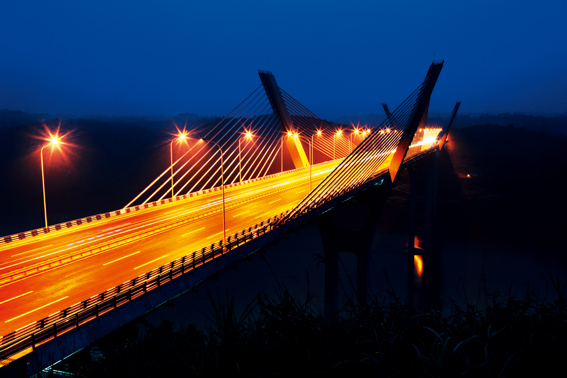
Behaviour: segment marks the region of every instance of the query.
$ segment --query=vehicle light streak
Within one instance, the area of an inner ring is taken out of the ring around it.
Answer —
[[[42,309],[58,302],[59,302],[68,298],[68,296],[66,296],[64,297],[47,304],[25,313],[8,320],[5,321],[5,323],[7,323],[20,318],[27,315]]]
[[[36,242],[61,236],[66,234],[75,233],[79,230],[92,226],[87,223],[83,223],[82,225],[77,225],[72,228],[68,228],[47,234],[43,234],[34,238],[33,242]],[[270,190],[270,187],[266,186],[265,188],[253,189],[241,194],[234,193],[233,197],[227,197],[227,199],[231,199],[233,200],[250,196],[259,193],[265,192]],[[147,209],[142,209],[138,212],[133,212],[120,215],[125,218],[124,220],[138,216],[143,212],[149,212],[161,209],[153,206]],[[29,244],[30,240],[22,240],[20,241],[14,241],[9,245],[0,245],[0,251],[17,247],[23,245]],[[113,226],[100,231],[95,231],[95,233],[103,232],[114,228],[127,226],[131,224],[130,221],[119,225]],[[102,226],[107,223],[115,221],[111,218],[99,220],[98,224]],[[88,232],[81,235],[75,236],[75,238],[84,238],[85,235],[93,234],[93,232]],[[167,203],[161,208],[178,205],[175,203]],[[304,179],[300,177],[300,178],[291,181],[288,183],[293,183]],[[222,202],[212,198],[211,202],[219,203]],[[333,169],[322,172],[325,173],[330,171]],[[115,232],[123,231],[121,230],[116,230]],[[102,237],[98,235],[97,238]]]
[[[13,300],[24,296],[29,294],[33,292],[34,291],[29,291],[29,292],[22,294],[19,295],[9,299],[5,300],[1,302],[0,301],[0,305],[1,305],[8,302]]]
[[[244,214],[250,212],[248,211],[244,211],[244,212],[234,215],[233,214],[233,218]]]
[[[96,236],[98,238],[109,235],[115,233],[115,237],[120,233],[130,232],[156,223],[160,222],[157,218],[164,219],[165,217],[161,216],[157,216],[155,222],[144,222],[137,227],[132,228],[128,227],[125,229],[120,229],[106,233],[106,234]],[[38,257],[17,263],[0,269],[4,269],[8,268],[35,260],[53,255],[54,254],[63,252],[79,247],[79,245],[75,247],[70,247],[75,244],[73,243],[66,246],[70,248],[66,248],[62,250],[54,251],[48,254]],[[254,190],[248,191],[240,195],[235,193],[234,199],[239,198],[248,197],[254,194],[261,192],[266,192],[271,190],[271,186],[265,186],[267,187]],[[291,184],[303,181],[303,178],[294,179],[281,184]],[[85,237],[87,235],[92,235],[93,232],[88,232],[81,235],[77,236],[77,238]],[[104,231],[117,227],[124,226],[124,223],[120,225],[107,228]],[[86,245],[85,239],[78,241],[77,244],[85,243],[81,245]],[[213,200],[209,205],[217,204],[220,202],[217,200]],[[199,210],[197,209],[183,213],[186,214],[191,213]],[[86,239],[87,241],[94,240],[95,236],[93,236]],[[264,214],[260,216],[258,218],[264,217]],[[100,230],[95,232],[97,233],[101,232]],[[332,169],[325,171],[324,172],[332,170]],[[277,200],[271,203],[279,201]],[[98,241],[103,239],[97,239]],[[270,213],[265,214],[266,215]]]
[[[107,228],[102,230],[96,231],[96,233],[109,231],[110,230],[124,226],[131,224],[132,223],[129,222],[125,223],[111,227]]]
[[[256,217],[255,219],[258,219],[267,215],[271,213],[270,212],[266,212],[268,213],[265,213]]]
[[[313,176],[315,176],[330,172],[334,170],[334,168],[333,168],[326,170],[313,174]]]
[[[3,265],[11,264],[28,258],[37,256],[47,252],[57,252],[56,248],[52,250],[42,251],[38,253],[27,256],[22,256],[18,258],[7,260],[0,263],[0,266]],[[39,256],[40,259],[43,256]]]
[[[221,231],[221,232],[214,234],[206,238],[206,239],[210,239],[218,235],[220,235],[224,233],[224,232]],[[231,229],[226,229],[226,231],[228,231]]]
[[[206,228],[207,227],[203,227],[198,229],[197,229],[184,234],[181,236],[183,237],[190,234],[200,231]]]
[[[42,249],[47,248],[53,246],[53,244],[52,244],[45,246],[29,250],[16,254],[10,256],[10,257],[14,257],[27,253]]]
[[[121,260],[126,258],[140,253],[140,251],[133,253],[122,257],[106,263],[102,264],[104,266],[108,265]]]
[[[135,270],[150,264],[154,262],[164,258],[170,255],[168,254],[165,255],[153,260],[139,266],[134,268],[134,270]]]
[[[271,204],[277,202],[281,200],[281,198],[276,200],[275,200],[271,202],[268,203]]]
[[[195,209],[187,212],[181,213],[180,213],[174,216],[170,217],[161,217],[161,219],[166,219],[168,220],[173,219],[177,217],[185,215],[198,211],[200,209]]]

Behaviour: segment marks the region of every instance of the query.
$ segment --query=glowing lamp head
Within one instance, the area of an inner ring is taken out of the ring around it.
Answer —
[[[290,136],[292,136],[292,132],[290,131],[288,131],[287,135]]]
[[[294,135],[294,137],[298,137],[298,133],[296,132]]]
[[[185,140],[187,137],[187,135],[183,133],[182,133],[178,135],[178,139],[181,140]]]
[[[247,138],[251,138],[252,136],[251,132],[246,132],[246,136]]]
[[[322,135],[322,131],[320,130],[318,130],[317,133],[318,136],[321,136]]]
[[[49,139],[50,144],[56,145],[59,144],[59,138],[57,137],[53,137]]]
[[[357,134],[359,133],[359,130],[358,129],[354,129],[354,133]]]
[[[338,130],[336,135],[339,136],[342,134],[342,130]]]

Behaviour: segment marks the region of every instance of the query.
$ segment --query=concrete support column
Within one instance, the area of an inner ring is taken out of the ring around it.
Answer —
[[[371,238],[367,248],[359,250],[357,254],[357,298],[359,306],[363,306],[367,304],[368,296],[368,272],[369,274],[368,259],[369,255],[371,246]]]
[[[325,319],[330,320],[334,317],[338,310],[339,284],[338,253],[330,246],[326,245],[324,248],[325,280],[324,285],[324,315]]]
[[[392,184],[382,186],[376,186],[371,188],[320,216],[317,220],[323,243],[325,266],[325,292],[324,315],[327,320],[332,320],[339,309],[339,252],[352,253],[357,257],[357,280],[356,297],[359,306],[365,306],[368,298],[368,278],[370,273],[368,263],[374,232],[378,219]]]
[[[410,183],[409,217],[408,234],[407,270],[408,280],[408,301],[415,309],[426,310],[434,306],[441,283],[440,278],[440,258],[433,248],[432,231],[432,219],[436,210],[436,199],[438,184],[438,152],[425,158],[421,161],[408,168]]]

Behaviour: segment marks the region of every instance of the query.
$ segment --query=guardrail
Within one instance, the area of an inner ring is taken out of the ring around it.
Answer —
[[[61,334],[79,326],[147,292],[229,252],[233,249],[273,229],[277,220],[287,214],[289,210],[229,236],[224,247],[222,240],[205,247],[128,281],[67,308],[12,332],[0,338],[0,364],[9,357],[46,342]]]
[[[46,234],[79,225],[86,224],[96,221],[105,219],[120,215],[129,213],[189,198],[221,190],[223,186],[219,186],[175,197],[129,207],[127,208],[108,212],[49,226],[46,228],[41,228],[1,237],[0,238],[0,244],[5,244],[28,238]],[[309,169],[304,167],[291,170],[280,172],[259,178],[251,179],[236,183],[225,185],[225,189],[260,181],[302,170]],[[313,167],[326,164],[333,162],[333,160],[319,163],[313,165]]]
[[[174,228],[221,211],[221,206],[214,209],[203,211],[197,214],[185,217],[175,221],[158,225],[138,232],[122,236],[112,240],[112,241],[81,249],[77,251],[71,252],[18,269],[10,271],[0,275],[0,286],[10,282],[29,277],[36,274],[41,273],[51,268],[76,261],[81,258],[106,251],[111,248],[115,247]],[[304,180],[295,184],[268,191],[259,195],[239,201],[233,202],[226,208],[227,210],[234,207],[298,186],[302,185]]]
[[[377,171],[363,182],[357,184],[353,184],[331,191],[327,197],[323,198],[319,198],[303,210],[291,215],[289,218],[284,217],[280,218],[280,222],[277,226],[282,225],[291,220],[299,217],[302,215],[307,213],[325,203],[340,197],[354,189],[362,186],[378,178],[386,172],[388,168],[386,167],[378,171]],[[400,169],[403,169],[426,156],[439,150],[438,147],[434,147],[427,150],[404,159],[403,163],[401,165]],[[375,185],[381,185],[384,180],[383,180]],[[290,209],[287,213],[291,212]]]

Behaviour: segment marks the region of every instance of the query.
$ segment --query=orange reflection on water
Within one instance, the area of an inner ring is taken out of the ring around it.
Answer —
[[[415,270],[419,278],[423,277],[422,276],[423,270],[423,263],[422,256],[420,255],[414,255],[414,262]]]

